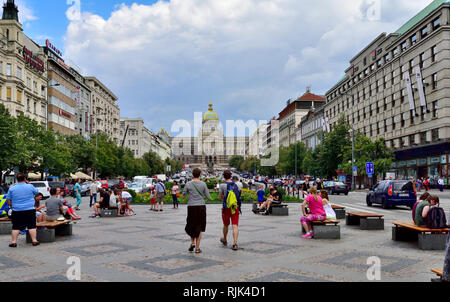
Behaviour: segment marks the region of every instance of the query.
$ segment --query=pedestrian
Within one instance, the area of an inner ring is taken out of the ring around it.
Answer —
[[[202,181],[200,180],[201,170],[196,168],[193,172],[193,179],[184,186],[183,199],[188,198],[188,208],[187,221],[185,231],[190,237],[191,241],[191,244],[188,250],[190,252],[194,252],[198,254],[202,253],[200,246],[202,235],[206,230],[206,220],[207,216],[206,205],[206,199],[210,200],[211,199],[207,185]]]
[[[178,209],[179,203],[178,198],[180,193],[179,192],[179,187],[177,182],[175,181],[173,186],[172,189],[173,207],[173,209]]]
[[[99,190],[100,194],[100,201],[93,206],[95,212],[92,214],[91,218],[100,218],[99,211],[99,209],[108,209],[110,206],[110,195],[106,190],[102,189]]]
[[[238,228],[239,222],[239,216],[241,209],[241,204],[240,191],[237,184],[232,181],[232,175],[231,171],[227,170],[223,174],[224,179],[225,183],[220,185],[219,199],[223,201],[222,217],[223,223],[223,238],[220,239],[220,241],[224,246],[228,246],[227,238],[230,221],[233,229],[233,237],[234,241],[232,249],[237,252],[238,248],[238,240],[239,232]],[[236,199],[236,205],[231,205],[231,200],[233,195],[229,196],[232,192]]]
[[[316,181],[316,187],[318,192],[319,190],[319,192],[323,190],[324,190],[324,186],[321,180],[321,179],[318,178]]]
[[[40,244],[37,240],[36,221],[35,196],[39,193],[38,189],[27,183],[25,175],[22,173],[18,173],[16,177],[18,182],[10,188],[6,196],[7,203],[12,211],[12,239],[9,247],[13,248],[17,248],[17,241],[20,231],[28,227],[28,231],[32,240],[32,245],[37,246]]]
[[[46,217],[46,221],[52,222],[58,220],[61,216],[62,218],[63,210],[63,204],[59,197],[60,189],[58,188],[52,188],[51,187],[50,192],[51,197],[45,201],[45,205],[47,210]]]
[[[308,196],[308,192],[310,188],[309,179],[306,179],[304,183],[302,185],[302,190],[303,198],[305,198],[305,196]]]
[[[444,181],[442,177],[443,176],[441,176],[438,181],[439,186],[440,190],[440,192],[443,192],[444,190]]]
[[[90,207],[91,209],[93,205],[97,203],[97,196],[98,186],[96,182],[94,180],[90,186]]]
[[[75,209],[75,210],[80,211],[80,206],[82,201],[81,190],[81,179],[78,179],[77,182],[74,187],[75,197],[76,197],[77,205]]]
[[[424,182],[425,190],[425,191],[429,191],[430,189],[429,185],[430,183],[428,178],[426,178]]]
[[[242,183],[237,176],[234,176],[232,179],[232,180],[237,186],[240,192],[241,190],[242,192],[243,186],[243,184]]]
[[[162,180],[158,179],[158,182],[155,187],[156,195],[156,212],[161,211],[162,213],[163,209],[163,206],[164,198],[166,194],[166,188]],[[159,208],[160,206],[160,210]]]

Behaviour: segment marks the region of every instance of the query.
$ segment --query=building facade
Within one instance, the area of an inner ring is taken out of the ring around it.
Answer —
[[[225,168],[229,166],[228,162],[231,157],[235,155],[239,155],[244,157],[248,156],[249,137],[225,137],[217,114],[213,109],[212,103],[210,102],[208,111],[203,115],[202,125],[197,137],[180,137],[172,138],[172,151],[175,159],[183,163],[192,167],[210,167]]]
[[[0,31],[1,35],[0,44],[0,103],[4,105],[14,117],[23,114],[41,124],[46,126],[47,120],[47,57],[42,48],[23,33],[22,25],[19,22],[18,8],[13,1],[7,1],[3,7],[3,15],[0,21]]]
[[[295,143],[301,139],[298,136],[298,126],[300,123],[302,118],[308,114],[311,110],[325,102],[326,100],[325,98],[311,93],[309,87],[305,94],[300,97],[294,101],[288,101],[287,105],[279,115],[279,124],[280,146],[287,147]]]
[[[321,138],[320,134],[327,131],[326,121],[324,115],[324,104],[312,112],[311,110],[306,116],[302,118],[299,128],[301,133],[301,140],[307,148],[314,150],[317,146],[321,144]]]
[[[85,77],[86,84],[91,90],[91,114],[93,118],[92,121],[92,128],[94,133],[104,133],[108,135],[108,137],[118,145],[120,144],[120,109],[117,103],[118,97],[101,82],[95,77]]]
[[[450,0],[435,0],[423,10],[395,32],[388,35],[384,32],[352,59],[343,79],[326,93],[325,116],[329,118],[332,128],[342,115],[357,130],[374,140],[382,137],[386,139],[387,146],[395,149],[396,159],[393,169],[399,178],[426,177],[436,179],[441,175],[448,184],[448,154],[450,150],[450,25],[449,21],[450,11]]]
[[[93,118],[91,114],[91,90],[86,83],[85,78],[81,74],[81,73],[72,67],[68,71],[73,75],[76,85],[77,85],[75,93],[76,106],[75,117],[75,133],[80,135],[88,139],[93,132],[92,126]]]
[[[264,145],[265,139],[267,136],[267,131],[268,125],[266,124],[263,124],[259,125],[255,132],[250,136],[249,141],[249,146],[248,155],[253,157],[260,158],[264,155],[265,150],[264,149]]]

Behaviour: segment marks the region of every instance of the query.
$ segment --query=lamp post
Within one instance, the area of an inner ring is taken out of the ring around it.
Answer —
[[[97,166],[98,148],[98,123],[96,120],[95,128],[96,144],[95,155],[94,172],[94,181],[97,177]],[[96,118],[98,116],[106,116],[106,114],[104,113],[100,113],[96,114],[94,114],[92,115]]]

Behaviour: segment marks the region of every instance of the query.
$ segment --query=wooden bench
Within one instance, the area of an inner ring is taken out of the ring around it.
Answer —
[[[99,210],[99,214],[100,216],[105,218],[112,217],[118,217],[119,215],[119,208],[117,207],[109,207],[107,208],[100,208]]]
[[[342,206],[334,205],[332,205],[332,208],[336,214],[336,219],[341,220],[346,218],[346,208]]]
[[[449,228],[437,229],[431,229],[424,227],[419,227],[412,223],[393,222],[394,226],[392,229],[392,241],[418,241],[418,247],[423,250],[445,250],[446,246],[446,237],[450,230]]]
[[[275,216],[289,216],[289,209],[287,204],[272,204],[270,210],[269,209],[270,214],[274,215]]]
[[[0,218],[0,235],[10,235],[12,231],[12,220],[8,218]]]
[[[341,221],[337,220],[328,219],[324,221],[316,221],[312,222],[313,236],[314,239],[339,239],[341,238],[340,233],[340,228],[339,224],[340,222]],[[302,229],[303,233],[306,233],[304,229],[302,225]]]
[[[442,282],[443,274],[443,270],[436,269],[432,269],[431,272],[435,274],[439,278],[433,278],[432,277],[431,282]]]
[[[361,230],[384,230],[384,215],[377,214],[364,212],[348,212],[346,218],[346,225],[359,225]]]
[[[72,227],[71,220],[66,220],[64,221],[45,221],[37,224],[37,240],[41,243],[50,243],[56,241],[56,236],[72,236]],[[26,239],[27,243],[32,243],[32,241],[28,231],[27,232]]]

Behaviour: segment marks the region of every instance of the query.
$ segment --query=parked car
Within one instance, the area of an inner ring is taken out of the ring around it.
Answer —
[[[107,180],[108,184],[108,187],[113,190],[118,188],[119,182],[119,180],[115,180],[115,179],[113,180]]]
[[[282,186],[283,184],[282,180],[280,179],[275,179],[273,182],[274,185],[278,187],[278,186]]]
[[[49,182],[47,181],[36,181],[34,182],[30,182],[30,184],[37,188],[39,192],[43,194],[44,198],[42,199],[48,199],[50,196],[50,189]]]
[[[403,180],[386,180],[379,183],[372,188],[367,195],[366,200],[368,206],[370,207],[374,204],[381,204],[384,209],[386,209],[392,206],[407,206],[412,208],[415,203],[417,199],[417,194],[415,190],[411,181]]]
[[[128,188],[130,190],[132,190],[139,194],[143,193],[144,192],[144,188],[145,188],[143,184],[144,183],[131,183]]]
[[[330,181],[328,182],[324,182],[324,189],[328,191],[330,195],[338,194],[338,195],[342,193],[343,194],[348,195],[349,193],[349,189],[347,185],[342,182],[334,182]]]
[[[109,189],[109,182],[106,180],[101,180],[100,182],[101,188],[105,189]]]
[[[49,182],[50,189],[51,188],[60,188],[64,193],[64,197],[71,194],[70,193],[70,192],[66,186],[64,182],[51,181],[53,182]]]

